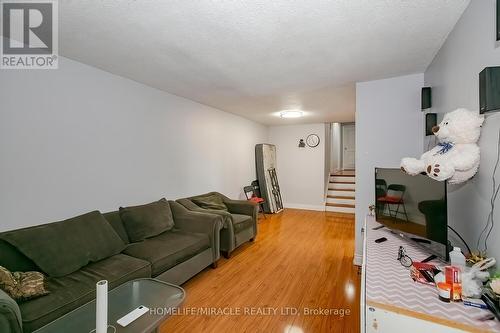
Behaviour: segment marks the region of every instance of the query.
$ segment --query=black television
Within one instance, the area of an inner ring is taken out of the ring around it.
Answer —
[[[375,211],[376,221],[390,229],[399,235],[411,240],[431,253],[443,259],[448,261],[448,235],[447,212],[447,193],[446,182],[438,182],[425,175],[410,176],[399,169],[387,168],[375,168]]]

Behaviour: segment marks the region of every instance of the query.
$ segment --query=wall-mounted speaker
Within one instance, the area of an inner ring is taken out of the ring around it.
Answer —
[[[500,41],[500,0],[497,0],[497,10],[496,8],[497,15],[496,22],[497,20],[496,27],[497,32],[496,30],[497,41]]]
[[[492,111],[500,111],[500,67],[488,67],[479,73],[479,88],[480,110],[481,114]]]
[[[433,135],[432,128],[437,125],[437,114],[435,113],[427,113],[426,116],[426,127],[425,125],[426,131],[426,136],[428,136]]]
[[[423,110],[428,109],[432,107],[432,100],[431,91],[431,87],[423,87],[421,93],[421,109]]]

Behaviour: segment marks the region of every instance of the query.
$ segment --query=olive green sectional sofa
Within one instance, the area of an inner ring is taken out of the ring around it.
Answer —
[[[245,200],[234,200],[229,198],[218,192],[211,192],[200,195],[176,200],[181,204],[191,211],[216,215],[223,217],[223,226],[220,236],[220,249],[226,258],[230,257],[232,251],[244,243],[249,241],[253,241],[257,235],[258,205],[252,202]]]
[[[24,301],[16,302],[0,289],[0,332],[31,332],[43,326],[95,298],[95,285],[98,280],[107,279],[111,289],[133,279],[151,277],[176,284],[181,284],[208,266],[215,265],[219,257],[220,230],[223,224],[222,216],[191,211],[178,203],[163,199],[152,204],[123,208],[118,211],[102,214],[96,211],[63,221],[0,233],[0,265],[11,271],[42,271],[46,276],[46,284],[50,294]]]

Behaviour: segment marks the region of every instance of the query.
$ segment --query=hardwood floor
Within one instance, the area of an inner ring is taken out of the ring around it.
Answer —
[[[354,215],[325,212],[288,209],[279,214],[268,215],[267,219],[260,219],[258,236],[255,241],[244,245],[234,252],[229,260],[221,258],[218,269],[208,268],[183,285],[188,294],[181,313],[168,319],[161,328],[161,333],[196,332],[269,332],[298,333],[335,332],[359,332],[359,298],[360,276],[357,267],[352,265],[354,245]],[[215,313],[211,315],[191,312],[202,311],[225,311],[226,315]],[[312,310],[324,312],[311,314]],[[325,315],[325,311],[331,311],[331,315]]]

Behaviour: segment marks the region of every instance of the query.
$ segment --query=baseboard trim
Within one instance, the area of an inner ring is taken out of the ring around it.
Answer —
[[[284,203],[284,207],[286,208],[299,209],[307,210],[320,211],[325,211],[325,205],[312,205],[298,204],[288,203]]]
[[[359,254],[355,253],[354,256],[353,260],[353,264],[356,266],[362,266],[362,258],[363,258],[361,254]]]

